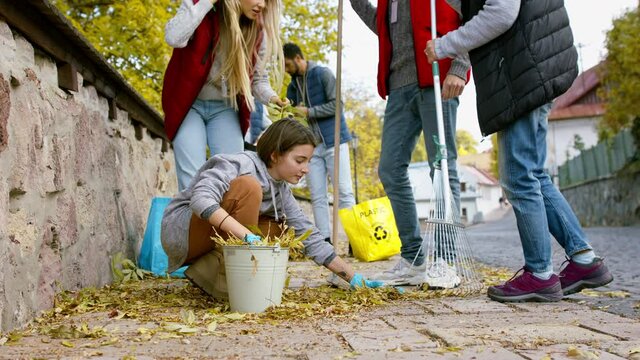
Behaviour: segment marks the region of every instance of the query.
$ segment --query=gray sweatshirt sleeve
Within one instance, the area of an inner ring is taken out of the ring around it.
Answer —
[[[335,116],[336,104],[336,80],[330,69],[326,68],[323,68],[322,71],[321,81],[325,91],[326,103],[311,107],[309,110],[309,118],[321,118],[326,117]],[[340,105],[344,105],[342,101]],[[344,106],[341,107],[344,109]]]
[[[438,58],[455,57],[464,54],[489,42],[505,32],[511,27],[517,18],[520,7],[520,0],[487,0],[479,13],[462,26],[456,30],[448,33],[435,41],[435,50]],[[449,4],[460,13],[460,1],[454,1],[448,0]]]
[[[369,27],[377,36],[377,8],[371,5],[368,0],[350,0],[352,7],[368,28]]]
[[[202,172],[198,175],[198,179],[193,188],[191,197],[190,206],[194,214],[202,218],[205,212],[210,216],[215,210],[219,209],[224,194],[228,191],[231,181],[240,175],[240,166],[239,164],[217,156],[214,156],[210,161],[214,162],[209,169]]]
[[[295,199],[288,186],[283,193],[283,205],[288,225],[294,228],[296,236],[300,236],[309,229],[312,229],[312,233],[303,243],[305,247],[305,254],[319,265],[326,265],[333,260],[336,256],[332,245],[325,241],[319,231],[305,215]]]
[[[213,7],[211,0],[200,0],[197,4],[193,5],[193,0],[184,0],[177,11],[175,16],[165,25],[165,40],[167,44],[174,48],[182,48],[187,46],[189,40],[206,15]]]
[[[273,96],[277,96],[277,93],[272,89],[269,81],[269,77],[267,69],[265,56],[266,52],[266,41],[262,41],[259,51],[256,63],[251,86],[252,88],[252,93],[258,101],[266,105]]]

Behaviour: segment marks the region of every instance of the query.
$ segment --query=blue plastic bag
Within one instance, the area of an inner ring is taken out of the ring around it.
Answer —
[[[165,276],[168,266],[168,257],[162,248],[161,239],[161,224],[164,210],[171,200],[171,198],[165,197],[153,197],[143,241],[138,259],[138,266],[143,269],[150,271],[159,276]],[[184,272],[187,267],[185,266],[170,274],[173,277],[184,277]]]

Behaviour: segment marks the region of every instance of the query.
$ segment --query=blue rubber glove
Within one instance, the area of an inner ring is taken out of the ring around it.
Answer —
[[[352,289],[363,287],[372,288],[377,288],[383,286],[384,284],[383,282],[375,280],[368,280],[358,273],[355,273],[350,282],[350,285]]]
[[[261,241],[262,239],[259,235],[251,234],[246,234],[243,240],[243,242],[249,244],[253,244]]]

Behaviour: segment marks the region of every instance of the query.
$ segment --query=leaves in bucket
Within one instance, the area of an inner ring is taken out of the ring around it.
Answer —
[[[312,230],[310,229],[296,237],[294,228],[284,224],[278,225],[279,230],[273,232],[281,234],[278,236],[272,233],[271,229],[269,229],[268,234],[264,235],[258,227],[254,226],[247,226],[248,229],[254,233],[261,236],[261,241],[252,243],[251,246],[279,246],[282,248],[287,248],[289,251],[289,259],[295,261],[304,259],[304,245],[302,242],[308,238],[311,234]],[[241,246],[242,245],[248,245],[241,239],[232,234],[228,234],[226,238],[219,234],[214,228],[215,234],[211,239],[218,245],[222,246],[229,245]]]

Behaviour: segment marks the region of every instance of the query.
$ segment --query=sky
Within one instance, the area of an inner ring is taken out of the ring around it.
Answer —
[[[578,46],[580,55],[579,66],[585,69],[592,67],[602,60],[606,53],[605,46],[605,34],[612,26],[612,20],[618,17],[627,9],[638,5],[638,0],[564,0],[568,12],[576,46]],[[369,91],[372,97],[381,98],[377,95],[376,80],[378,57],[377,38],[364,24],[351,7],[349,0],[344,0],[342,79],[342,90],[355,87]],[[458,129],[464,129],[470,132],[479,143],[478,148],[481,151],[492,147],[489,138],[483,140],[477,122],[475,103],[475,89],[472,82],[469,82],[460,98],[460,105],[458,109]],[[333,54],[328,65],[336,72],[336,55]],[[374,6],[377,0],[369,0]]]

